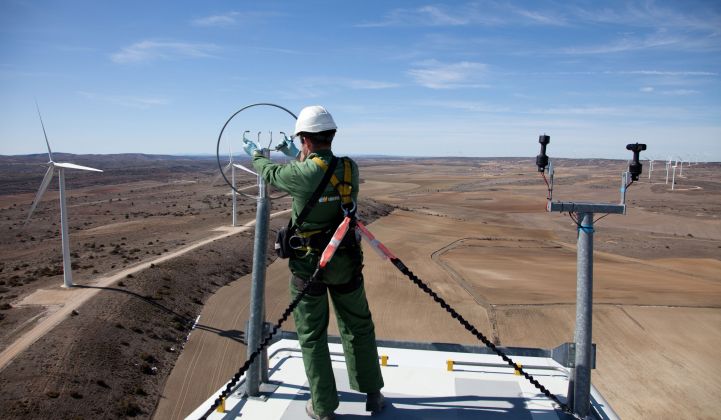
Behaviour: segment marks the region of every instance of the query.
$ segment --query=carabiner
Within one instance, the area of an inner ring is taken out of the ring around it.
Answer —
[[[352,205],[352,206],[349,210],[346,206],[346,204],[341,205],[345,217],[349,217],[353,218],[357,209],[357,206],[355,201],[351,201]]]

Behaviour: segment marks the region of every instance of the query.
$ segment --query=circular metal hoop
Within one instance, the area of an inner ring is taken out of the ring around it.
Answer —
[[[254,199],[257,197],[241,192],[235,187],[233,187],[231,182],[227,178],[223,170],[222,163],[221,165],[219,152],[220,144],[224,131],[233,118],[243,111],[250,108],[260,106],[268,106],[280,109],[286,112],[296,120],[297,120],[297,116],[293,112],[282,106],[270,103],[257,103],[248,105],[240,109],[230,116],[223,126],[218,137],[216,148],[216,158],[219,170],[221,175],[225,181],[236,193],[248,198],[252,198]],[[276,197],[269,197],[275,199],[282,198],[288,195],[287,193]]]

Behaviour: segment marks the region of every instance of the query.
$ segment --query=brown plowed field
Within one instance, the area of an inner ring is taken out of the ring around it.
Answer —
[[[594,341],[598,347],[597,369],[593,372],[593,382],[623,418],[716,418],[721,407],[715,395],[721,395],[721,363],[718,359],[721,333],[721,166],[708,166],[688,169],[683,184],[703,184],[703,189],[690,188],[672,192],[656,171],[651,182],[643,178],[630,189],[628,216],[610,216],[598,222],[595,235],[595,293]],[[528,171],[531,161],[489,160],[452,163],[428,160],[404,164],[376,162],[365,167],[363,193],[400,209],[372,224],[369,228],[421,278],[482,331],[501,345],[551,348],[573,339],[576,272],[575,225],[566,215],[545,213],[545,186],[535,173]],[[388,263],[366,248],[366,286],[379,338],[387,339],[476,343],[475,339]],[[621,161],[563,161],[557,167],[555,199],[612,202],[618,200],[617,175],[624,168]],[[182,418],[207,397],[225,382],[215,374],[213,386],[192,393],[193,385],[185,381],[186,390],[181,399],[169,384],[182,382],[172,373],[155,418]],[[286,263],[277,261],[268,272],[270,319],[278,315],[288,302]],[[247,291],[239,294],[218,292],[235,302],[247,302]],[[198,360],[213,359],[209,349],[204,348]],[[244,350],[243,345],[234,343],[236,355]],[[188,369],[181,359],[176,369]],[[225,367],[228,377],[235,371]],[[233,328],[243,328],[241,320]]]

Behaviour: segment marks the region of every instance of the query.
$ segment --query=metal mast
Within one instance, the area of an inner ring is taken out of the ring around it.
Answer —
[[[266,258],[268,227],[270,212],[270,200],[266,183],[260,173],[258,179],[258,185],[259,193],[257,199],[257,205],[252,272],[251,299],[250,303],[251,311],[248,326],[248,335],[247,346],[249,350],[258,348],[261,340],[265,318],[264,294],[265,290]],[[245,392],[251,397],[256,397],[260,396],[261,370],[261,360],[267,359],[265,354],[258,360],[254,361],[247,373]],[[269,151],[265,151],[269,156]]]
[[[574,341],[575,345],[575,366],[570,372],[567,400],[575,413],[583,418],[590,414],[591,369],[595,367],[595,350],[592,341],[593,296],[593,250],[594,214],[626,214],[626,190],[632,182],[638,180],[642,170],[642,165],[639,160],[639,152],[647,149],[645,144],[630,144],[625,147],[635,154],[627,172],[622,174],[621,200],[620,204],[552,201],[553,179],[553,169],[545,152],[551,136],[543,135],[538,138],[541,145],[541,152],[537,157],[538,171],[544,174],[547,165],[550,179],[547,212],[565,212],[577,214],[576,222],[578,226],[577,251],[577,293]]]
[[[233,191],[250,198],[248,194],[238,191],[235,185],[234,169],[237,168],[257,175],[258,194],[255,198],[257,203],[251,290],[250,305],[250,314],[247,326],[247,357],[259,347],[266,329],[265,316],[265,289],[267,250],[267,239],[268,235],[271,205],[271,199],[282,198],[288,194],[271,197],[266,183],[261,174],[252,171],[239,164],[233,163],[232,181],[228,181],[224,174],[220,161],[220,143],[224,132],[231,120],[243,111],[253,107],[264,106],[273,107],[284,111],[296,120],[296,115],[286,108],[272,103],[255,103],[244,107],[232,114],[221,129],[216,146],[216,158],[221,174],[232,187]],[[265,349],[258,358],[250,366],[247,372],[245,385],[243,391],[248,397],[263,398],[262,394],[278,387],[268,383],[267,360],[267,353]],[[266,157],[270,157],[270,147],[272,143],[272,131],[269,146],[261,150]],[[235,194],[234,197],[233,223],[235,226]],[[260,130],[257,137],[260,145]],[[248,130],[243,133],[244,138]]]

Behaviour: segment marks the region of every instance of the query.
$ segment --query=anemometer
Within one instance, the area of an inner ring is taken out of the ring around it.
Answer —
[[[539,142],[541,145],[541,150],[539,156],[538,154],[536,160],[536,164],[538,167],[538,171],[543,173],[549,164],[549,159],[546,153],[546,148],[550,141],[550,136],[544,134],[544,135],[539,136]]]
[[[240,169],[255,175],[259,178],[257,179],[259,191],[258,196],[251,195],[238,190],[235,185],[234,181],[228,180],[223,166],[221,162],[220,153],[220,146],[223,135],[231,121],[242,112],[248,109],[256,107],[272,107],[283,111],[292,117],[294,121],[298,118],[293,112],[282,106],[270,103],[255,103],[241,108],[230,116],[223,126],[218,137],[216,147],[216,158],[220,174],[225,181],[231,188],[233,192],[241,195],[247,198],[256,199],[260,198],[259,196],[263,194],[261,184],[265,184],[259,174],[248,168],[240,164],[232,162],[232,153],[231,151],[229,167]],[[267,148],[262,149],[263,153],[268,156],[271,150],[277,151],[279,148],[271,149],[272,141],[273,143],[272,131],[270,131],[270,141]],[[257,131],[257,144],[260,145],[260,138],[263,131]],[[271,197],[269,198],[278,199],[287,196],[287,194]],[[247,130],[242,133],[243,138],[246,138],[246,134],[251,132]],[[280,133],[285,136],[285,133],[281,132]],[[229,141],[232,145],[232,140]]]
[[[536,157],[536,165],[548,188],[547,205],[547,211],[551,212],[556,211],[560,212],[579,213],[587,212],[596,213],[605,213],[609,214],[613,213],[622,214],[626,214],[626,191],[634,181],[638,181],[644,167],[640,161],[640,152],[647,149],[646,144],[638,143],[627,144],[626,149],[633,152],[633,157],[629,165],[628,170],[622,173],[621,191],[621,199],[619,205],[596,203],[572,202],[552,202],[554,172],[553,163],[549,161],[549,157],[546,153],[547,146],[550,144],[550,136],[544,134],[539,136],[539,142],[541,146],[540,152]],[[545,177],[548,172],[548,178]]]
[[[645,144],[634,143],[636,144],[627,144],[626,149],[633,152],[633,158],[631,163],[629,166],[629,172],[631,176],[632,181],[636,181],[639,180],[639,177],[642,172],[642,165],[640,162],[640,152],[647,149]]]
[[[217,163],[222,176],[234,192],[256,200],[256,214],[253,257],[250,308],[250,314],[246,330],[247,346],[250,349],[258,348],[267,325],[265,321],[265,288],[267,241],[269,230],[271,199],[277,199],[287,196],[287,193],[272,197],[268,192],[268,186],[261,174],[232,161],[232,151],[230,158],[230,167],[241,169],[256,175],[258,192],[257,196],[250,195],[238,190],[235,185],[234,175],[232,182],[226,177],[220,159],[220,144],[224,133],[230,122],[243,111],[255,107],[271,107],[283,111],[292,117],[294,123],[297,118],[295,114],[286,108],[272,103],[256,103],[244,107],[232,114],[223,126],[218,137],[216,148]],[[259,397],[261,384],[267,387],[272,385],[268,383],[267,372],[268,351],[264,349],[259,360],[254,361],[247,372],[244,394],[253,397]],[[270,141],[266,148],[260,149],[267,158],[270,154],[272,143],[272,131],[270,131]],[[260,138],[262,131],[257,131],[257,144],[260,145]],[[244,138],[251,131],[247,130],[242,134]],[[285,133],[281,132],[285,138]]]

